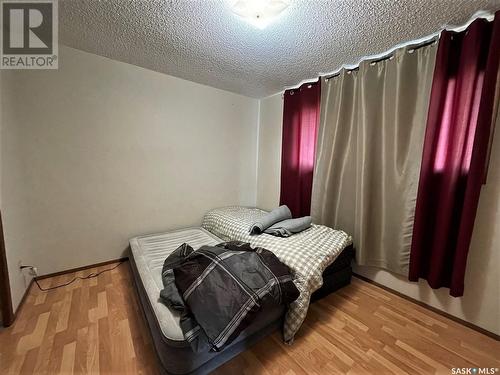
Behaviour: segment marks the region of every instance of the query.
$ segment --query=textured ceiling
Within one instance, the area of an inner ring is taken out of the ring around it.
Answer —
[[[110,0],[60,0],[59,30],[61,44],[200,83],[254,97],[264,97],[322,73],[333,71],[342,65],[355,63],[363,56],[384,52],[397,44],[434,33],[446,24],[459,25],[464,23],[478,10],[495,10],[500,8],[500,0],[314,0],[310,1],[292,0],[291,4],[276,21],[263,30],[257,29],[238,18],[228,8],[226,0],[144,0],[140,1]]]

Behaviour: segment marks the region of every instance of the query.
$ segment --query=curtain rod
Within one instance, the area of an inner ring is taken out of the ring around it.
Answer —
[[[411,54],[420,49],[435,44],[439,38],[438,37],[434,37],[426,41],[419,44],[415,44],[406,51]],[[370,61],[371,66],[375,65],[380,62],[387,60],[391,60],[394,58],[394,54],[395,50],[394,51],[385,56],[374,60],[367,59],[362,61]],[[324,76],[325,80],[327,81],[332,78],[338,77],[341,73],[342,69],[339,70],[339,71],[333,74]],[[353,71],[359,70],[359,65],[351,69],[345,69],[348,74]],[[406,46],[409,47],[410,45]],[[400,47],[403,48],[405,47]]]
[[[414,45],[418,48],[413,48],[413,52],[417,49],[433,43],[437,41],[442,31],[454,31],[459,32],[465,30],[473,22],[477,19],[483,18],[489,21],[492,21],[494,17],[494,11],[478,11],[464,24],[460,26],[450,25],[444,25],[439,31],[422,38],[399,44],[390,49],[390,50],[383,53],[369,56],[363,56],[356,64],[348,65],[343,65],[338,69],[331,73],[318,73],[319,77],[326,77],[329,79],[339,75],[343,68],[348,72],[359,69],[359,64],[364,61],[374,59],[378,59],[381,61],[391,57],[397,49]],[[285,91],[296,89],[306,83],[312,83],[317,82],[318,78],[316,77],[312,79],[306,79],[293,86],[287,87],[284,90],[272,95],[274,95],[281,93],[282,98]]]

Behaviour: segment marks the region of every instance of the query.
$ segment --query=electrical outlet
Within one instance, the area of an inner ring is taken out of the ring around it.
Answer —
[[[19,261],[18,265],[21,273],[23,273],[23,275],[28,275],[33,277],[37,277],[38,275],[38,268],[32,265],[26,265],[21,262],[23,261]],[[22,272],[25,270],[27,270],[27,272]]]

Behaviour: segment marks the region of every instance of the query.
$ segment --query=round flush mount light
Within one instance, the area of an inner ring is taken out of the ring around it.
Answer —
[[[234,0],[230,2],[231,11],[249,23],[258,28],[263,29],[275,20],[289,5],[289,0]]]

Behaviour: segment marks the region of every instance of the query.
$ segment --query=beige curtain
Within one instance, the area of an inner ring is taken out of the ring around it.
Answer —
[[[315,222],[344,230],[353,236],[357,264],[380,267],[401,274],[407,275],[419,174],[429,99],[437,46],[432,44],[418,49],[402,48],[394,52],[393,58],[380,61],[363,61],[357,71],[342,71],[338,76],[322,81],[321,115],[318,136],[311,211]]]

